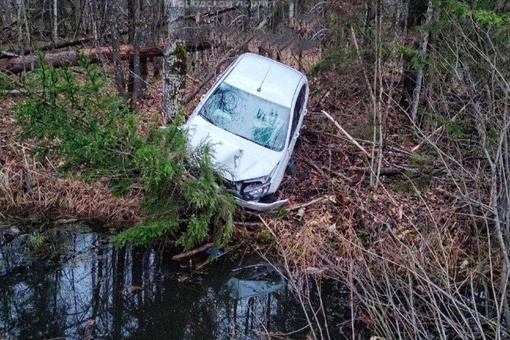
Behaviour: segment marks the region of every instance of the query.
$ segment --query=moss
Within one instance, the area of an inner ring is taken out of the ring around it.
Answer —
[[[176,43],[175,49],[170,53],[170,56],[175,58],[174,61],[172,70],[173,74],[184,79],[186,75],[187,69],[187,53],[185,41],[179,40]],[[181,84],[183,89],[184,87],[185,81],[183,80]]]

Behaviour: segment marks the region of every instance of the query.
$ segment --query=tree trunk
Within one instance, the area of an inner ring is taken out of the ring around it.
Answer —
[[[160,29],[163,25],[164,15],[164,5],[163,0],[154,0],[150,2],[150,14],[152,14],[153,20],[151,24],[149,36],[149,43],[154,46],[160,44]],[[159,79],[161,75],[162,69],[162,61],[158,58],[149,58],[152,64],[153,76],[155,79]],[[147,64],[145,68],[147,71]]]
[[[403,58],[403,65],[402,82],[403,86],[402,93],[399,104],[403,111],[408,113],[412,108],[416,90],[418,84],[417,79],[422,77],[416,69],[414,64],[412,55],[406,54]],[[402,18],[406,18],[404,30],[408,35],[417,25],[420,25],[425,18],[428,6],[428,0],[418,0],[416,1],[411,1],[405,6],[403,8],[407,7],[408,14],[402,14]],[[420,49],[420,43],[412,38],[409,42],[407,47],[414,50]],[[421,78],[419,86],[421,92]],[[422,43],[422,51],[423,49],[423,41]]]
[[[289,8],[288,12],[289,20],[289,26],[292,27],[294,26],[294,21],[296,9],[296,0],[289,0]]]
[[[401,33],[406,32],[409,13],[409,0],[400,0],[398,4],[398,8],[396,20],[396,26],[397,30]]]
[[[19,6],[18,21],[21,22],[25,23],[23,24],[25,31],[26,37],[26,41],[24,45],[23,40],[24,42],[23,35],[23,28],[21,24],[19,25],[20,29],[19,30],[19,46],[22,47],[28,47],[32,45],[31,42],[31,37],[26,10],[26,6],[25,5],[24,0],[20,0]]]
[[[142,78],[140,67],[140,60],[141,62],[140,53],[142,29],[140,29],[141,17],[140,13],[141,11],[141,4],[139,0],[127,0],[128,8],[129,32],[129,42],[133,47],[133,57],[129,61],[129,70],[128,89],[130,94],[131,104],[133,106],[142,94],[143,89],[142,84],[145,79]]]
[[[411,117],[414,123],[417,121],[417,116],[421,91],[423,82],[423,78],[424,70],[425,65],[420,64],[418,68],[416,79],[416,85],[413,91],[413,99],[411,111]],[[424,58],[427,53],[428,47],[429,32],[428,29],[423,32],[423,36],[421,48],[421,52]],[[427,24],[432,17],[433,7],[432,2],[429,2],[428,8],[426,14],[426,22]]]
[[[52,14],[53,12],[52,21],[53,21],[52,40],[54,44],[57,42],[58,38],[58,2],[57,0],[53,0],[53,9]]]
[[[112,47],[114,67],[115,73],[115,83],[117,90],[118,95],[122,97],[125,104],[127,104],[127,100],[126,85],[125,80],[124,71],[122,67],[122,60],[120,48],[121,34],[118,22],[116,19],[119,14],[120,16],[120,11],[116,3],[112,2],[108,2],[106,5],[108,10],[109,15],[106,19],[108,23],[107,33],[109,31],[109,39]]]
[[[183,98],[185,88],[186,66],[186,50],[184,41],[180,39],[177,34],[179,31],[179,18],[184,16],[184,8],[178,1],[172,0],[165,0],[165,12],[168,24],[168,42],[164,49],[163,72],[164,83],[163,84],[163,95],[162,110],[164,118],[166,122],[172,121],[175,117],[178,111],[179,106]]]

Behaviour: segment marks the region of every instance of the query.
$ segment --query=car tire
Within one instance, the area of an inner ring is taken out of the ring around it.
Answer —
[[[295,159],[292,157],[291,157],[287,166],[286,170],[287,174],[291,176],[291,177],[295,177],[297,174],[297,169]]]

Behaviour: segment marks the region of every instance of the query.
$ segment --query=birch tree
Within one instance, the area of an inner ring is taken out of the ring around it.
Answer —
[[[186,48],[185,43],[178,35],[180,27],[179,19],[184,16],[185,9],[181,1],[175,0],[165,0],[165,14],[167,21],[168,34],[167,35],[167,43],[164,50],[163,65],[163,95],[162,110],[165,121],[172,121],[175,117],[177,113],[179,105],[183,97],[185,88],[186,64]]]
[[[53,26],[52,31],[52,37],[53,43],[56,43],[58,39],[58,23],[59,19],[58,12],[58,2],[57,0],[53,0],[52,5],[52,22]]]
[[[115,74],[115,83],[118,94],[123,98],[125,103],[127,100],[126,86],[124,72],[121,62],[122,64],[120,53],[120,32],[121,30],[118,23],[115,19],[116,16],[120,16],[120,12],[118,3],[111,1],[106,4],[109,15],[107,21],[108,19],[108,30],[110,43],[112,47],[113,53],[113,58]],[[94,35],[97,40],[97,25],[94,20],[93,29]]]

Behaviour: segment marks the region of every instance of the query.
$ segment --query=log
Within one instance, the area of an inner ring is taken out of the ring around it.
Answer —
[[[79,45],[83,45],[98,40],[98,38],[94,36],[87,36],[68,41],[63,41],[56,43],[51,42],[47,44],[36,47],[28,47],[23,50],[19,51],[6,51],[0,50],[0,59],[4,59],[29,55],[37,51],[43,51],[56,50],[68,47],[71,47]],[[196,43],[188,43],[188,51],[192,51],[201,50],[207,49],[211,47],[210,43],[206,42],[198,42]],[[234,8],[228,8],[215,12],[209,12],[201,14],[198,18],[206,18],[213,15],[217,14],[216,15],[236,9]],[[127,35],[129,30],[124,30],[119,32],[119,36]],[[196,15],[191,15],[184,18],[185,19],[191,19],[195,20]]]
[[[102,47],[100,48],[93,48],[74,51],[68,51],[46,54],[44,57],[44,62],[52,65],[57,68],[66,65],[72,66],[79,64],[79,56],[86,56],[94,63],[98,63],[105,59],[110,60],[114,59],[113,47]],[[40,62],[39,57],[32,55],[27,56],[11,58],[0,67],[0,71],[14,74],[18,74],[24,71],[29,71],[38,66]],[[139,53],[141,58],[148,58],[152,57],[163,56],[163,46],[141,48]],[[131,45],[120,45],[120,56],[122,60],[131,60],[134,56],[134,47]],[[188,51],[204,50],[211,47],[211,42],[205,41],[186,45]]]
[[[86,44],[97,39],[94,37],[85,37],[77,39],[70,41],[65,41],[57,43],[52,43],[41,46],[34,48],[30,47],[18,52],[0,51],[0,59],[10,58],[13,57],[17,57],[31,54],[35,50],[39,51],[43,51],[54,50],[69,47]],[[121,32],[121,34],[127,34],[122,32]]]
[[[230,8],[225,8],[221,10],[212,11],[203,13],[196,13],[189,15],[185,16],[184,19],[189,20],[197,21],[197,22],[205,18],[206,18],[219,15],[225,13],[239,9],[236,7],[228,7]]]

